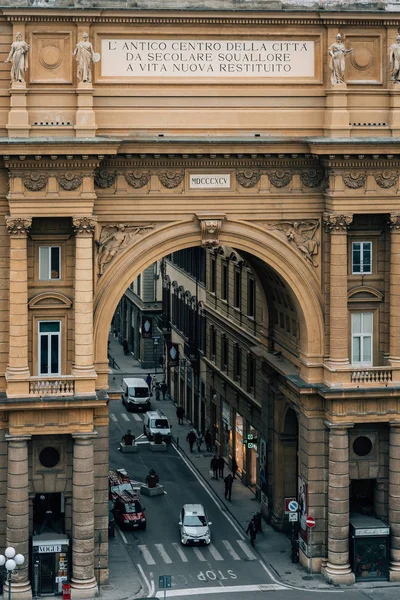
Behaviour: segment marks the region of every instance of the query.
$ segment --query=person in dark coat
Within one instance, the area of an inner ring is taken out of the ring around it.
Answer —
[[[122,343],[123,347],[124,353],[125,356],[129,354],[129,347],[128,342],[125,338]]]
[[[131,430],[128,429],[127,433],[123,436],[122,441],[124,442],[125,446],[132,446],[135,441],[135,437],[136,436],[132,435]]]
[[[218,458],[218,471],[219,477],[223,478],[224,476],[224,471],[225,463],[224,458],[220,455]]]
[[[183,425],[184,409],[182,406],[178,406],[176,411],[176,415],[178,419],[178,424]]]
[[[211,459],[210,466],[211,471],[212,469],[213,474],[213,478],[218,479],[218,459],[216,455]]]
[[[237,478],[235,476],[238,469],[238,465],[235,458],[232,458],[232,473],[233,479]]]
[[[205,433],[204,440],[205,438],[206,447],[208,452],[211,452],[212,448],[212,440],[210,432],[208,428]]]
[[[255,542],[256,536],[256,529],[253,518],[250,521],[250,522],[246,531],[246,535],[248,533],[250,534],[250,538],[251,544],[253,547]]]
[[[193,446],[196,441],[197,437],[195,432],[196,431],[192,430],[188,433],[186,440],[188,441],[190,447],[190,451],[192,454],[193,450]]]
[[[151,389],[152,382],[152,378],[149,372],[145,380],[149,388],[150,391]]]
[[[228,499],[230,502],[231,500],[231,495],[232,491],[233,479],[232,475],[230,473],[225,477],[224,481],[225,487],[225,499]]]
[[[167,399],[166,398],[166,394],[168,387],[165,381],[165,379],[161,384],[161,391],[163,396],[163,400]]]

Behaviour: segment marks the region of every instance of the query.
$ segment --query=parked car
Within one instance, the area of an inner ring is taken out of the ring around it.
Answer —
[[[179,520],[179,527],[181,542],[184,546],[189,544],[198,545],[204,544],[209,545],[211,541],[211,534],[210,527],[212,523],[208,521],[207,515],[204,507],[200,504],[185,504],[181,510]]]

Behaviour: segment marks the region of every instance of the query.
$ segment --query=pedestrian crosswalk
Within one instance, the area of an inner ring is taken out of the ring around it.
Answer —
[[[178,562],[186,563],[193,560],[197,560],[200,562],[216,561],[221,562],[226,560],[243,561],[256,561],[257,557],[244,540],[238,540],[234,541],[222,540],[218,550],[213,543],[208,546],[196,547],[192,546],[188,547],[184,547],[178,543],[173,543],[166,545],[161,543],[157,543],[146,545],[142,544],[137,546],[145,563],[151,567],[159,563],[170,564]]]
[[[143,414],[133,413],[125,413],[115,414],[110,412],[109,417],[111,421],[115,422],[119,422],[125,426],[127,422],[143,422]]]

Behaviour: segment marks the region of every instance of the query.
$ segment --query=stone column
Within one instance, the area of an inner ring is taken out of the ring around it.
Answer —
[[[28,285],[27,262],[27,238],[32,222],[32,218],[15,218],[6,216],[6,224],[10,237],[10,281],[9,304],[9,362],[6,373],[7,380],[16,379],[28,380],[30,374],[28,360]]]
[[[28,476],[28,442],[32,436],[13,436],[5,435],[8,442],[7,497],[7,522],[6,545],[14,547],[17,552],[23,554],[25,561],[24,565],[15,572],[12,577],[11,589],[12,597],[20,599],[31,598],[32,594],[29,578],[29,499]]]
[[[390,215],[389,227],[391,232],[390,255],[390,340],[389,361],[391,365],[400,368],[400,214]]]
[[[94,597],[97,584],[94,574],[94,461],[93,438],[95,434],[73,434],[74,439],[73,458],[72,519],[72,573],[71,586],[79,591],[78,597]]]
[[[76,239],[75,274],[75,296],[74,300],[75,316],[75,345],[73,375],[78,375],[95,376],[95,372],[93,362],[93,235],[96,223],[96,217],[73,217],[73,223]]]
[[[390,537],[390,554],[389,577],[390,581],[400,581],[400,421],[390,423],[389,454],[389,515]]]
[[[355,578],[350,566],[349,557],[349,442],[348,429],[354,427],[351,423],[339,424],[325,423],[329,428],[329,470],[328,493],[328,561],[324,573],[325,577],[330,583],[341,584],[354,584]]]
[[[324,213],[324,220],[326,228],[331,235],[330,252],[330,321],[329,325],[330,339],[330,356],[329,363],[331,367],[335,368],[349,364],[348,347],[348,318],[347,295],[347,230],[353,219],[352,215],[344,214]]]

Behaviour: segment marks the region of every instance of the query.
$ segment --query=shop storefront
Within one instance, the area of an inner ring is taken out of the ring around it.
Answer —
[[[244,433],[243,426],[243,417],[238,413],[236,413],[235,426],[235,456],[238,467],[239,474],[243,474],[244,464],[244,458],[245,448],[243,442],[243,437]]]
[[[232,429],[231,410],[231,406],[226,402],[222,399],[222,453],[224,458],[228,461],[232,454]]]
[[[33,593],[34,597],[38,597],[42,595],[62,595],[62,584],[70,580],[70,565],[69,538],[65,534],[45,533],[33,537],[32,544],[32,550],[33,554],[32,561],[32,574],[31,579],[33,583]]]
[[[351,542],[350,546],[351,556],[351,562],[356,581],[384,581],[388,579],[389,556],[389,540],[390,528],[382,521],[374,517],[360,514],[352,514],[350,517],[350,530]]]
[[[249,424],[247,434],[248,432],[247,455],[247,485],[250,487],[255,489],[257,484],[257,468],[258,446],[258,439],[257,430]],[[250,440],[255,440],[255,442],[251,442]]]

